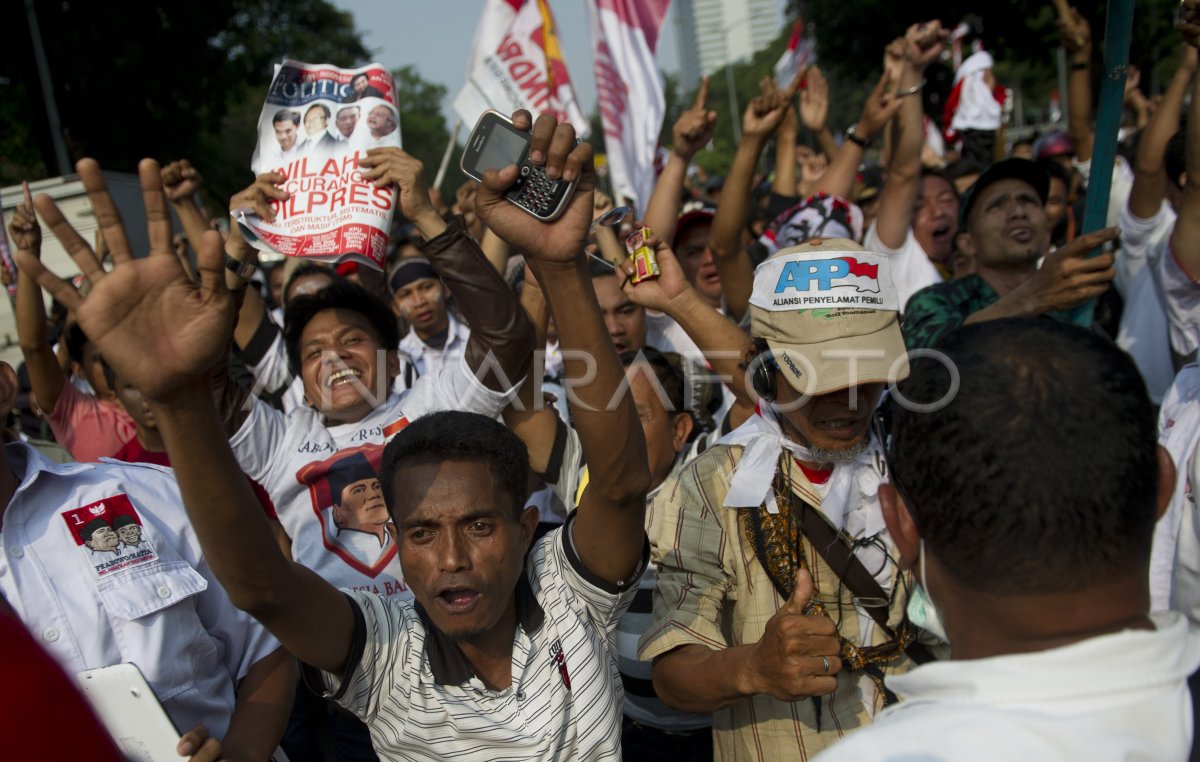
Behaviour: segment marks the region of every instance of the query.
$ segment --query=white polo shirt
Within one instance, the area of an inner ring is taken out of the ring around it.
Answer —
[[[412,596],[403,580],[395,543],[364,547],[354,532],[339,532],[332,514],[334,498],[329,474],[340,461],[362,455],[377,474],[384,444],[410,421],[438,410],[461,410],[496,417],[516,391],[495,392],[476,379],[463,357],[435,374],[418,379],[413,388],[400,395],[392,394],[366,417],[355,423],[326,426],[319,412],[303,406],[287,416],[253,397],[251,411],[229,444],[244,472],[264,487],[274,503],[279,520],[291,539],[293,558],[339,588],[347,588],[404,598]]]
[[[236,608],[209,569],[183,507],[172,470],[151,465],[109,462],[54,464],[24,444],[8,444],[4,452],[20,483],[4,515],[0,538],[0,591],[35,637],[70,674],[129,661],[140,669],[176,726],[183,732],[203,723],[216,739],[225,736],[235,705],[234,686],[256,662],[278,649],[280,644],[249,616]],[[117,541],[118,532],[104,532],[109,541],[88,544],[81,535],[88,526],[137,527]]]
[[[368,724],[375,752],[384,760],[490,762],[501,759],[540,760],[620,760],[623,688],[617,670],[614,635],[618,620],[636,593],[636,583],[621,592],[587,572],[567,538],[573,518],[545,536],[529,551],[517,593],[519,623],[513,642],[512,685],[501,692],[487,689],[454,642],[435,630],[416,602],[391,600],[367,593],[349,593],[357,621],[346,680],[305,667],[305,679]]]

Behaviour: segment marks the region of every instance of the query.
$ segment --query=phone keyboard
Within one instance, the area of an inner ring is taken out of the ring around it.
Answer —
[[[561,182],[548,177],[542,168],[529,164],[521,164],[518,179],[513,188],[506,196],[510,200],[540,217],[545,217],[551,214],[558,206]]]

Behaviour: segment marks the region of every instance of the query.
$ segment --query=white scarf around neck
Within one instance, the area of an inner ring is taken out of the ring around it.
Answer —
[[[723,506],[734,508],[756,508],[766,503],[769,512],[777,514],[778,510],[772,487],[781,452],[786,450],[799,460],[808,463],[821,463],[822,459],[784,434],[774,412],[760,405],[756,413],[744,423],[721,439],[718,444],[741,446],[745,449],[735,470]],[[835,464],[820,509],[837,530],[845,530],[852,536],[872,535],[885,529],[877,495],[879,485],[886,480],[886,467],[881,444],[872,430],[868,447],[853,460]]]

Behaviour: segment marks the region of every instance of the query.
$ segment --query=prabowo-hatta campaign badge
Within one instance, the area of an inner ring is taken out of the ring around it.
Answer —
[[[63,518],[76,545],[87,560],[97,577],[106,577],[126,569],[155,561],[158,557],[139,516],[127,495],[118,494],[59,514]]]

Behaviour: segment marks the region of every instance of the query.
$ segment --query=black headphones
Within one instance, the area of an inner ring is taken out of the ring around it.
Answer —
[[[775,372],[778,366],[770,350],[764,350],[752,360],[755,366],[751,379],[752,388],[761,398],[770,402],[774,402],[776,398],[776,383]]]

